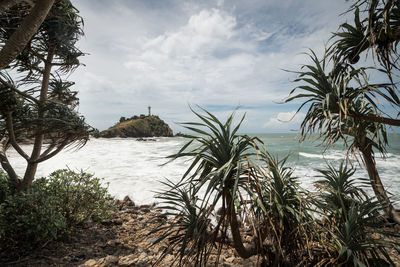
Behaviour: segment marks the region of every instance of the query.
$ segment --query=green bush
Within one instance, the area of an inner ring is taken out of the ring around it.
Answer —
[[[325,256],[322,252],[320,263],[322,266],[328,263],[339,266],[395,266],[389,254],[391,248],[398,248],[399,244],[393,237],[400,237],[395,231],[390,230],[393,226],[385,221],[381,215],[382,206],[380,202],[369,197],[362,189],[353,176],[355,170],[342,162],[338,169],[328,164],[328,168],[317,171],[321,174],[317,186],[319,190],[315,203],[321,215],[323,224],[320,225],[319,229],[322,234],[323,243],[329,252]]]
[[[14,252],[16,248],[21,251],[31,249],[40,244],[56,238],[67,230],[66,219],[58,211],[58,200],[56,196],[47,194],[46,185],[43,180],[33,183],[31,188],[24,192],[9,195],[0,206],[0,249],[12,249]]]
[[[65,169],[55,171],[46,179],[47,185],[47,189],[50,195],[58,196],[57,197],[59,204],[59,212],[66,218],[68,226],[72,226],[87,223],[92,221],[97,222],[107,218],[111,215],[114,205],[114,201],[108,193],[107,188],[102,186],[99,178],[93,177],[93,175],[82,171],[80,173]]]
[[[309,249],[304,241],[311,230],[309,226],[312,220],[312,216],[309,212],[310,206],[306,198],[306,191],[301,188],[297,177],[293,175],[294,169],[287,166],[286,162],[289,156],[287,156],[280,160],[275,156],[270,155],[268,152],[261,152],[260,156],[262,160],[266,162],[266,166],[259,169],[263,179],[260,180],[261,185],[262,199],[253,203],[254,209],[259,212],[264,216],[268,226],[264,228],[267,233],[267,240],[271,240],[274,248],[269,252],[270,264],[272,265],[273,261],[285,264],[299,261],[299,255],[307,253]]]
[[[67,232],[82,224],[93,222],[97,222],[110,216],[113,210],[113,200],[107,192],[107,188],[103,187],[100,183],[100,179],[96,178],[91,174],[80,172],[79,173],[68,170],[59,170],[54,172],[47,178],[42,178],[35,180],[31,187],[27,191],[11,194],[7,179],[5,175],[0,173],[0,192],[4,199],[0,205],[0,250],[10,250],[18,254],[20,254],[48,241],[56,239]]]
[[[4,202],[7,197],[10,193],[10,188],[8,176],[2,171],[0,169],[0,204]]]

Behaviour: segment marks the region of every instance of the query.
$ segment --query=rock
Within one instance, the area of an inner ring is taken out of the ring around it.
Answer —
[[[144,252],[140,254],[138,258],[138,261],[143,261],[148,257],[147,253]]]
[[[89,248],[86,250],[86,255],[84,255],[90,257],[93,253],[94,252],[93,249]]]
[[[129,207],[134,207],[135,205],[135,203],[128,197],[130,196],[125,196],[123,200],[122,201],[122,206]]]
[[[146,141],[144,142],[151,141],[155,142],[158,140],[154,139],[151,139],[139,138],[135,140],[138,141]]]
[[[129,225],[136,225],[138,223],[137,220],[133,219],[130,219],[129,221],[124,224]]]
[[[84,252],[86,251],[81,251],[76,254],[75,257],[79,259],[83,259],[85,258],[87,254],[90,254],[88,253],[89,249],[88,251]],[[90,251],[93,252],[93,250]]]
[[[152,205],[140,205],[118,211],[110,221],[109,225],[93,225],[89,236],[86,232],[77,232],[68,239],[68,243],[63,243],[54,249],[45,253],[46,255],[52,251],[57,251],[57,257],[51,257],[41,258],[39,264],[35,264],[39,261],[28,261],[33,266],[80,266],[85,267],[128,266],[172,266],[173,262],[178,263],[179,259],[179,248],[171,246],[167,238],[154,245],[152,244],[164,234],[168,233],[169,229],[158,231],[160,232],[151,232],[161,224],[154,222],[158,219],[172,223],[177,220],[173,218],[168,218]],[[263,266],[256,257],[244,260],[239,257],[234,249],[230,248],[223,248],[221,256],[218,262],[219,266],[233,267],[240,266]],[[217,261],[216,251],[212,251],[210,257],[208,266],[214,266],[216,259]],[[251,241],[251,233],[246,234],[243,230],[243,239]],[[124,201],[127,203],[133,203],[128,196]],[[134,209],[138,211],[135,213],[127,212]],[[60,254],[58,249],[64,250]]]
[[[140,242],[142,243],[138,244],[137,252],[141,254],[144,253],[148,253],[149,251],[148,247],[148,243],[146,242]]]
[[[110,240],[108,241],[107,241],[106,245],[109,246],[114,246],[112,247],[117,246],[121,244],[121,242],[117,240]]]
[[[236,259],[235,258],[233,255],[232,257],[230,257],[224,260],[228,263],[234,263],[232,262]]]
[[[104,258],[104,265],[107,266],[112,266],[118,263],[119,259],[119,257],[117,256],[112,255],[108,255],[108,256]]]
[[[141,208],[141,211],[145,213],[149,213],[151,211],[150,208]]]
[[[172,263],[174,260],[174,256],[170,254],[168,255],[164,258],[164,262],[168,263]]]
[[[97,261],[93,259],[91,259],[87,261],[81,265],[78,266],[80,267],[92,267],[97,266]]]
[[[147,242],[151,244],[155,242],[158,238],[154,237],[153,238],[149,238],[144,241]]]
[[[121,218],[117,218],[112,220],[113,224],[118,225],[122,225],[123,221]]]
[[[141,205],[140,208],[141,210],[145,209],[149,209],[153,207],[153,205],[145,204]]]
[[[124,256],[119,259],[118,264],[118,265],[123,266],[130,266],[134,264],[138,261],[138,259],[137,255],[133,254],[129,254],[131,255]]]

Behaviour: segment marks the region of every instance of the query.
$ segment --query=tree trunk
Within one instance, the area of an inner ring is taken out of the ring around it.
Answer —
[[[246,247],[244,245],[241,236],[240,229],[235,208],[232,197],[230,192],[225,192],[226,201],[227,207],[227,217],[228,217],[232,233],[233,245],[236,251],[240,257],[245,259],[257,254],[261,251],[260,246],[262,246],[262,243],[265,238],[262,231],[260,237],[255,237],[253,244]]]
[[[361,147],[361,150],[366,168],[369,176],[372,187],[377,198],[382,204],[384,206],[384,210],[387,216],[398,224],[400,224],[400,214],[396,211],[392,205],[388,196],[384,188],[377,170],[375,160],[374,160],[372,148],[370,144],[368,144]]]
[[[7,157],[6,152],[8,145],[8,134],[6,133],[0,141],[0,162],[2,167],[6,172],[7,173],[12,184],[15,189],[19,187],[20,185],[21,180],[20,180],[9,162]]]
[[[36,131],[34,143],[31,156],[27,166],[23,180],[19,187],[17,189],[20,191],[28,189],[31,185],[35,177],[35,176],[39,162],[38,161],[40,157],[44,138],[43,129],[41,126],[38,126]],[[42,83],[38,107],[38,119],[43,120],[45,115],[43,109],[46,102],[48,98],[48,90],[51,71],[53,58],[55,52],[55,48],[53,45],[49,50],[45,63],[44,73]]]
[[[378,116],[365,115],[361,114],[349,113],[348,115],[353,118],[359,120],[363,120],[371,122],[376,122],[385,124],[393,126],[400,126],[400,121],[399,119],[395,119]]]
[[[8,66],[21,52],[25,48],[26,44],[30,41],[32,37],[37,31],[49,12],[55,1],[56,0],[38,0],[36,4],[27,17],[23,21],[19,28],[14,32],[10,38],[3,47],[0,53],[0,70]]]
[[[227,207],[227,214],[230,223],[234,247],[239,256],[245,259],[250,257],[254,254],[249,251],[244,247],[240,232],[239,225],[237,220],[237,216],[235,210],[232,199],[229,192],[225,195],[227,195],[226,199]]]

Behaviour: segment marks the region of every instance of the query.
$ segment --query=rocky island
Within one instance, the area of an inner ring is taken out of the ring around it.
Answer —
[[[167,123],[166,123],[157,116],[155,115],[141,115],[139,116],[134,116],[130,118],[121,117],[119,122],[110,128],[99,133],[97,137],[111,138],[116,137],[120,137],[124,138],[129,137],[135,137],[139,138],[146,137],[173,137],[173,132]]]

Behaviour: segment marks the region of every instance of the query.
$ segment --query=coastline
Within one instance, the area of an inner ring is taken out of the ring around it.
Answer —
[[[88,225],[68,234],[57,240],[46,243],[29,254],[16,259],[0,253],[0,265],[5,267],[40,266],[68,266],[91,267],[130,266],[160,266],[164,267],[179,266],[179,248],[172,249],[166,238],[158,243],[153,245],[164,232],[151,233],[154,229],[167,224],[168,218],[155,203],[151,204],[136,205],[127,195],[123,200],[115,200],[116,210],[111,218],[100,223]],[[263,266],[256,255],[246,259],[240,258],[233,248],[223,245],[221,256],[217,259],[217,247],[212,249],[208,266],[240,267],[238,266],[248,267]],[[394,249],[388,252],[393,256],[395,265],[400,267],[400,258]],[[245,230],[241,229],[244,239],[244,244],[249,245],[252,238]],[[400,226],[396,225],[391,230],[395,232],[400,232]],[[190,266],[188,262],[182,266]],[[165,257],[160,257],[165,251]]]
[[[71,148],[61,152],[53,158],[40,164],[37,173],[37,177],[46,177],[55,170],[69,168],[76,171],[83,170],[103,179],[103,185],[109,184],[108,189],[111,195],[121,199],[128,194],[137,204],[147,204],[155,201],[153,191],[161,190],[159,181],[167,179],[177,182],[182,176],[188,166],[188,161],[179,159],[164,165],[169,160],[165,157],[178,151],[185,143],[187,139],[180,137],[160,137],[153,141],[137,141],[137,138],[91,138],[85,146],[79,150]],[[309,190],[314,190],[313,184],[318,174],[315,170],[325,168],[327,161],[338,165],[343,158],[345,152],[339,146],[322,153],[316,143],[306,142],[300,143],[295,138],[295,134],[266,134],[257,136],[265,142],[267,150],[274,155],[278,155],[281,159],[288,154],[292,155],[288,161],[288,165],[294,168],[294,175],[298,177],[302,186]],[[391,142],[386,159],[376,154],[377,166],[384,185],[393,195],[394,203],[400,203],[400,184],[397,178],[400,168],[400,136],[388,135]],[[10,160],[17,171],[21,176],[26,167],[26,161],[11,147],[7,152]],[[356,174],[358,178],[368,178],[365,168],[357,164],[353,165],[358,169]],[[30,151],[32,145],[22,145],[23,149]],[[367,191],[372,195],[373,191]]]
[[[127,197],[123,200],[117,200],[116,204],[118,208],[112,218],[97,225],[91,225],[85,228],[81,228],[77,231],[59,240],[48,243],[44,246],[33,251],[30,254],[18,259],[6,259],[3,254],[0,261],[1,266],[69,266],[92,267],[97,266],[101,267],[110,266],[174,266],[175,260],[179,260],[179,250],[172,250],[168,251],[164,259],[157,262],[164,250],[168,250],[170,246],[164,241],[152,246],[152,243],[158,239],[159,235],[150,235],[151,231],[167,221],[167,217],[161,213],[160,209],[154,204],[137,206]],[[235,256],[235,253],[233,249],[225,247],[219,261],[220,266],[257,266],[257,257],[255,256],[245,260]],[[216,255],[212,253],[210,263],[216,263]]]

